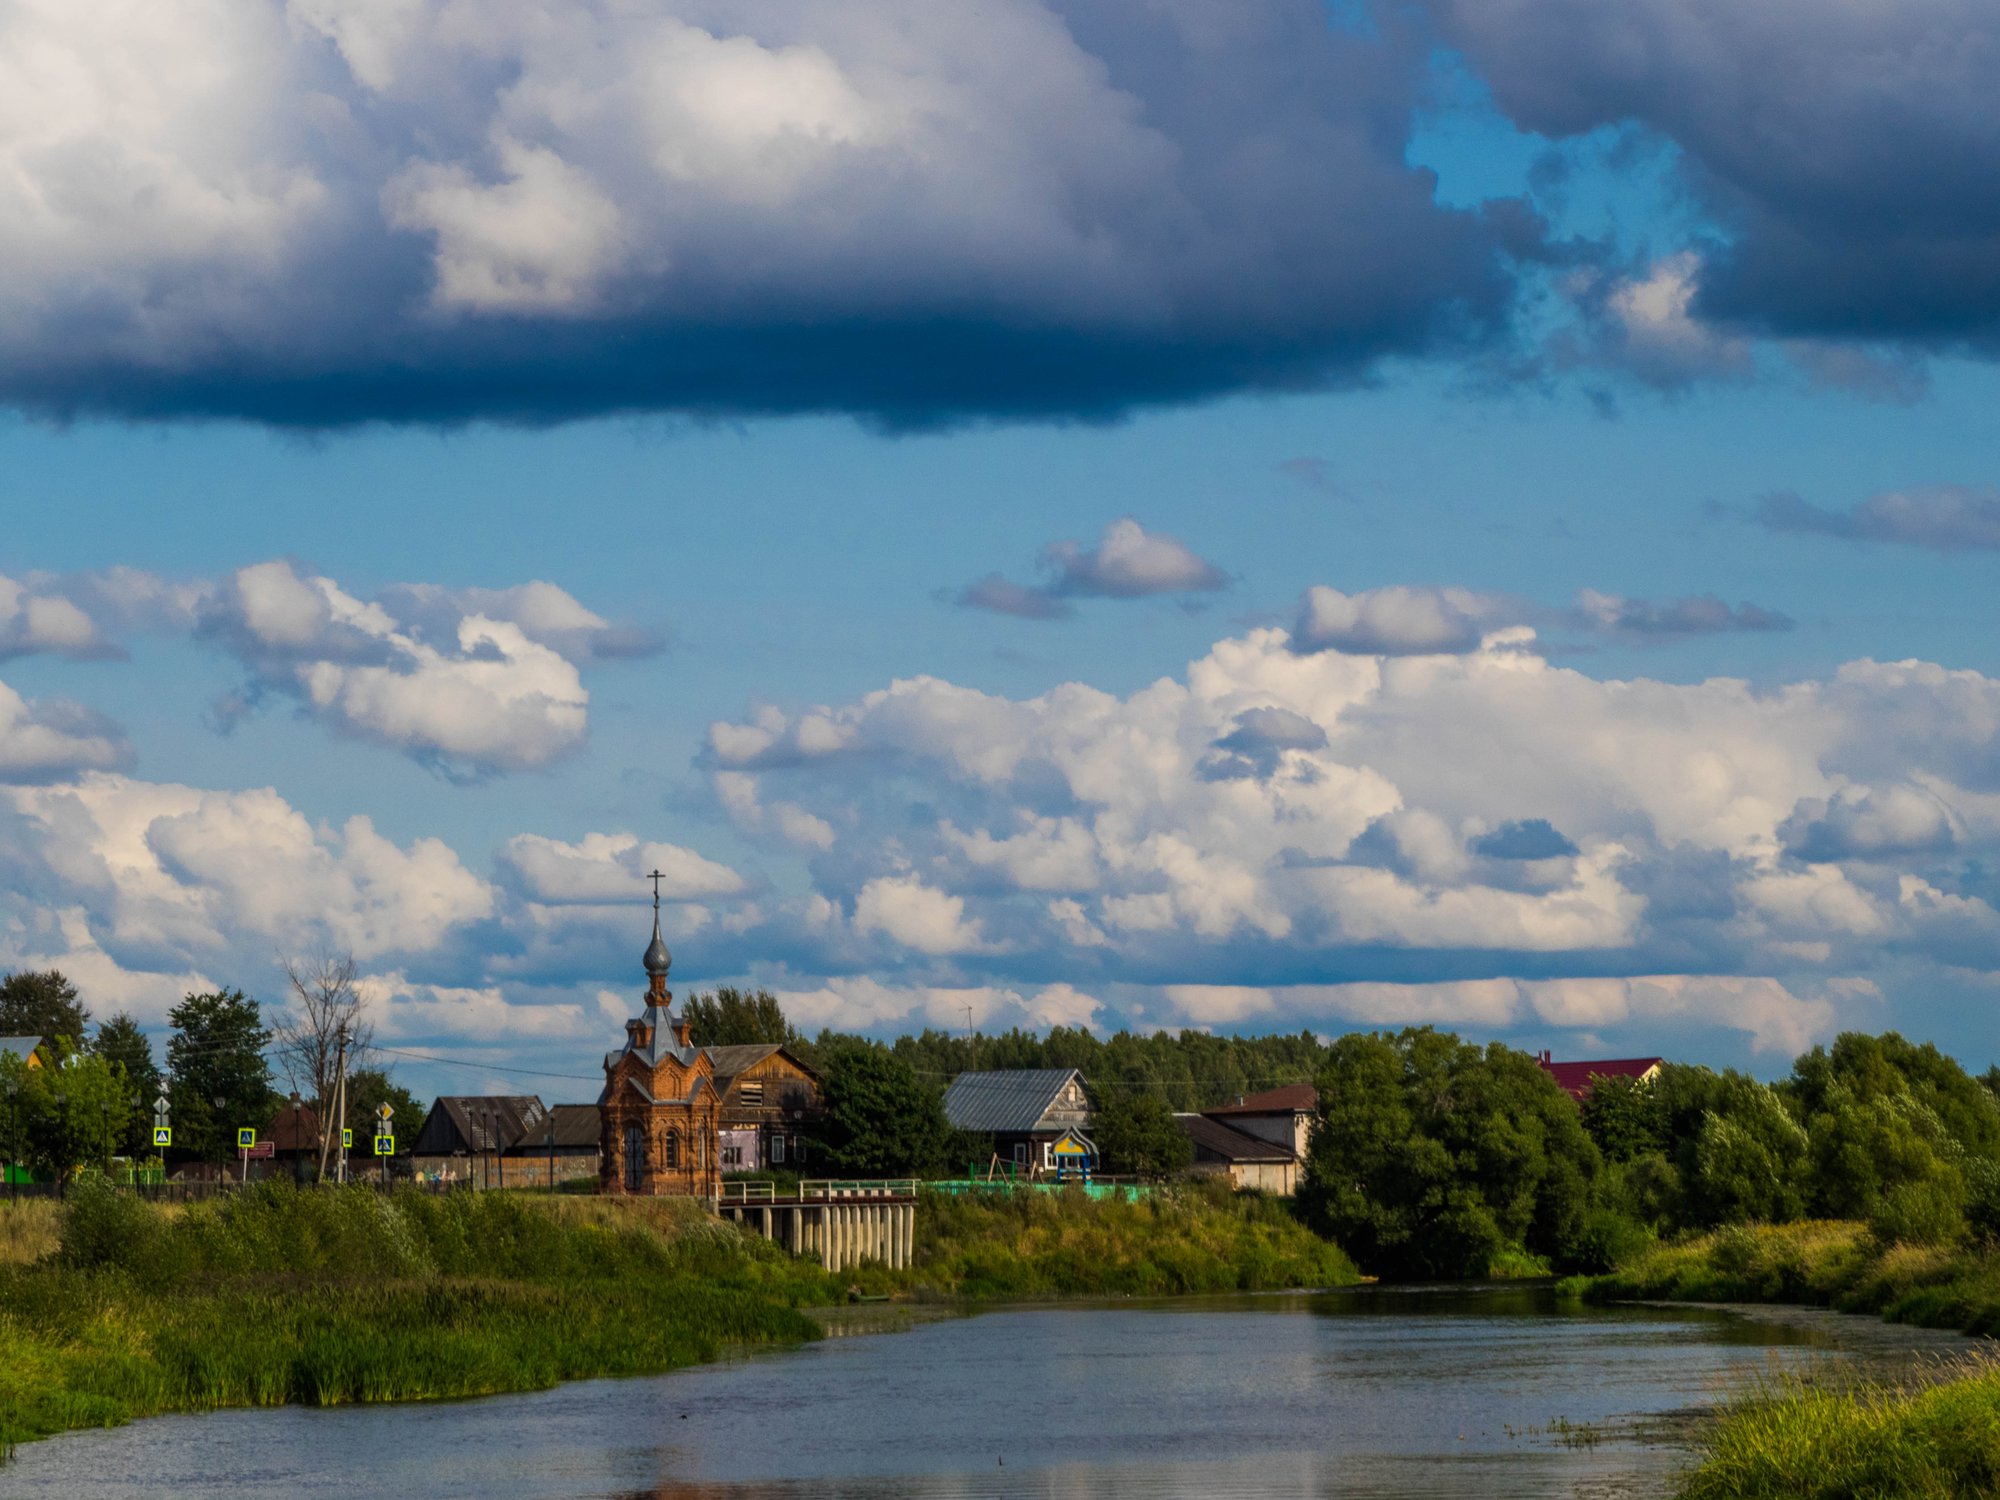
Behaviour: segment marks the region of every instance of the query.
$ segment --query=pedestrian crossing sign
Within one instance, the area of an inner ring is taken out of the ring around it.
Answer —
[[[171,1145],[171,1128],[164,1126],[156,1126],[153,1130],[153,1144],[158,1147],[165,1147]]]
[[[353,1132],[352,1128],[344,1128],[342,1130],[342,1148],[350,1151],[353,1147]]]
[[[394,1156],[394,1137],[390,1135],[376,1135],[374,1139],[374,1154],[379,1157]]]
[[[237,1142],[240,1150],[248,1150],[256,1144],[256,1132],[254,1127],[240,1127],[237,1132]]]

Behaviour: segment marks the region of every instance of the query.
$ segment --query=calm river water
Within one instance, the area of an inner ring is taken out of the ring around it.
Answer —
[[[788,1500],[808,1496],[927,1500],[943,1497],[1602,1497],[1663,1494],[1681,1463],[1685,1417],[1758,1372],[1811,1359],[1889,1367],[1964,1348],[1964,1341],[1825,1314],[1559,1306],[1538,1292],[1367,1291],[1020,1308],[910,1323],[872,1308],[823,1343],[655,1378],[571,1385],[551,1392],[444,1404],[241,1412],[167,1418],[30,1445],[0,1472],[0,1495],[92,1500],[114,1497],[476,1496],[484,1500]],[[1563,1423],[1595,1427],[1595,1443],[1550,1429]]]

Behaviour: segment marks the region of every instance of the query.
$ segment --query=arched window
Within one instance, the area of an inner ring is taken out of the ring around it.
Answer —
[[[670,1129],[664,1136],[662,1153],[663,1167],[668,1170],[676,1170],[679,1166],[679,1135]]]
[[[640,1189],[643,1169],[644,1147],[643,1130],[637,1123],[626,1124],[624,1131],[623,1171],[625,1191],[637,1193]]]

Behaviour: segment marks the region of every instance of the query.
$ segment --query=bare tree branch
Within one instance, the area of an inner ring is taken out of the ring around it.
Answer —
[[[356,984],[356,964],[351,954],[335,955],[321,949],[301,958],[281,959],[292,995],[292,1005],[271,1023],[273,1052],[293,1091],[312,1100],[322,1148],[333,1125],[328,1113],[336,1085],[343,1035],[346,1048],[346,1068],[350,1075],[364,1063],[372,1047],[373,1025],[362,1016],[363,1000]]]

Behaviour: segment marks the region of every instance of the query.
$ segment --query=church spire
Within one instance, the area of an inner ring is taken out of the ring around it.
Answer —
[[[661,935],[660,924],[660,895],[659,882],[665,878],[664,873],[656,870],[648,876],[654,883],[654,921],[652,939],[644,954],[643,965],[649,977],[649,994],[662,997],[665,992],[665,980],[671,966],[671,954]]]

